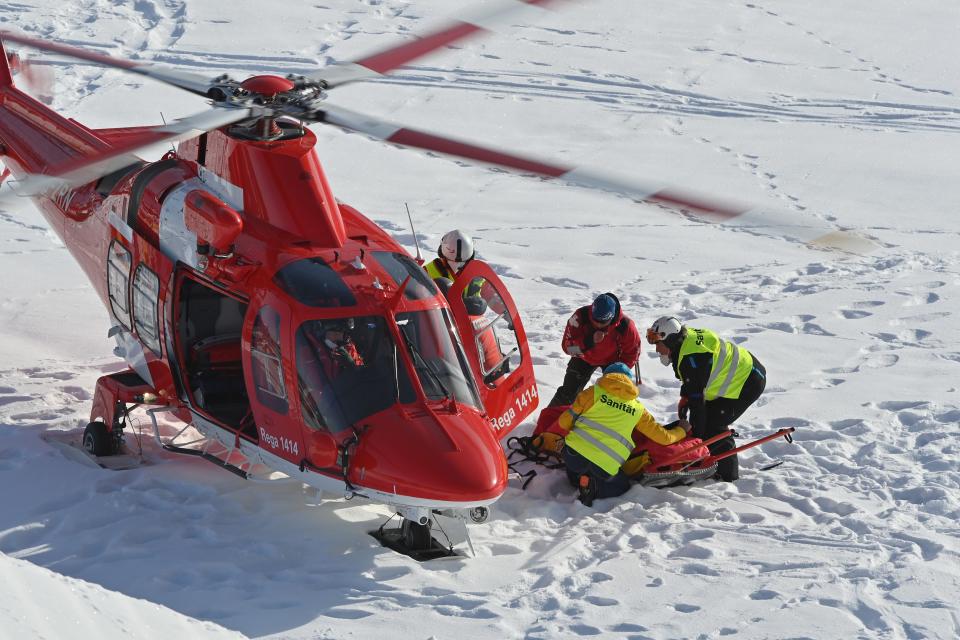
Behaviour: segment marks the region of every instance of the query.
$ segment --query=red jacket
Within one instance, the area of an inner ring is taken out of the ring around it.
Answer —
[[[590,305],[579,308],[568,320],[562,340],[563,351],[573,357],[579,357],[589,364],[596,366],[604,366],[617,362],[622,362],[631,368],[635,365],[639,356],[641,345],[639,332],[634,322],[622,313],[619,301],[613,294],[608,293],[616,302],[616,314],[612,323],[603,329],[596,329],[590,319]]]

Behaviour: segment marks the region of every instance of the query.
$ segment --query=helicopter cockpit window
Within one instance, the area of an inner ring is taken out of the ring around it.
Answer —
[[[357,425],[361,420],[398,402],[407,404],[416,401],[416,395],[402,358],[382,316],[360,316],[356,317],[305,321],[299,328],[296,337],[296,357],[299,392],[302,416],[308,427],[336,433]]]
[[[488,387],[495,388],[501,381],[505,380],[509,372],[517,369],[521,365],[522,357],[518,339],[509,312],[500,295],[488,281],[484,280],[476,286],[474,295],[465,295],[463,300],[473,331],[473,338],[479,358],[484,382]],[[474,283],[464,291],[469,293]]]
[[[455,339],[451,321],[444,308],[424,311],[397,313],[397,321],[421,384],[428,399],[439,400],[452,397],[459,402],[479,409],[481,405],[460,343]]]
[[[107,273],[108,279],[108,287],[111,310],[118,321],[127,329],[131,327],[127,296],[130,275],[131,259],[129,251],[114,239],[109,248]]]
[[[327,308],[352,306],[356,304],[356,300],[350,289],[334,270],[321,259],[315,257],[299,260],[287,265],[278,271],[274,278],[275,282],[286,292],[299,302],[307,306]]]
[[[402,254],[380,251],[374,251],[373,255],[376,259],[388,272],[395,283],[400,286],[409,276],[410,280],[404,291],[405,298],[409,300],[417,300],[431,298],[438,294],[438,290],[435,284],[426,271],[410,258]]]
[[[252,375],[258,400],[267,407],[280,414],[287,414],[288,402],[284,382],[280,343],[280,316],[273,308],[264,306],[259,312],[253,326],[250,352],[252,367]]]
[[[133,285],[133,301],[134,321],[138,335],[143,343],[156,354],[160,355],[160,334],[158,326],[158,310],[159,280],[157,275],[144,264],[140,264],[135,273]]]

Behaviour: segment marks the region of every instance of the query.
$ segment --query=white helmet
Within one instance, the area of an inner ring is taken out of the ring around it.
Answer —
[[[647,333],[648,342],[653,343],[665,340],[674,335],[679,334],[683,331],[684,327],[682,323],[675,316],[663,316],[654,321]]]
[[[455,265],[461,266],[470,260],[474,258],[474,247],[472,239],[467,235],[459,230],[454,230],[447,233],[442,237],[438,252],[440,257]]]

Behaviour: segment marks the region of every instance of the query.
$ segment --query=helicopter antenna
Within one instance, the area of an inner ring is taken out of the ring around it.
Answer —
[[[160,111],[159,114],[164,126],[166,126],[167,122],[164,116],[162,111]],[[176,149],[173,143],[171,141],[170,146],[171,151],[175,153]]]
[[[419,264],[423,265],[423,260],[418,240],[412,220],[412,218],[408,203],[405,202],[406,211],[407,211],[408,218],[415,243],[417,254],[416,258]]]

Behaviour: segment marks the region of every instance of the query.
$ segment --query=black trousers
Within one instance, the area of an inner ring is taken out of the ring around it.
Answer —
[[[568,363],[567,368],[563,382],[547,406],[571,405],[577,396],[586,386],[598,366],[591,365],[579,358],[571,358]]]
[[[693,434],[706,440],[729,428],[764,392],[766,381],[766,371],[762,364],[754,357],[754,368],[745,382],[739,398],[735,399],[720,398],[705,402],[706,419],[703,432]],[[737,456],[733,455],[718,462],[718,473],[724,481],[733,481],[739,478],[739,466]],[[730,437],[721,440],[709,446],[711,453],[718,454],[731,450],[736,446],[734,439]]]

